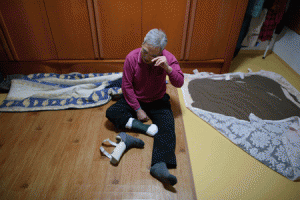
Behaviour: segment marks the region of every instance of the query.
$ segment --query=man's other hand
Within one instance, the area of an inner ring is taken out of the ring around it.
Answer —
[[[149,118],[145,112],[146,111],[144,111],[141,109],[140,108],[137,112],[137,116],[138,120],[143,121],[141,122],[146,122],[150,119]]]

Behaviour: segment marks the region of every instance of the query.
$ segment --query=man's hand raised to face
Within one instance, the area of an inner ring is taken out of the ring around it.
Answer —
[[[168,64],[167,60],[165,56],[159,56],[155,58],[150,61],[155,62],[154,66],[159,66],[165,70],[168,74],[172,72],[172,69]]]

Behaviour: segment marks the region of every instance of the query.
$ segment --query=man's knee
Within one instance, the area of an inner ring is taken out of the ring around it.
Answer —
[[[106,116],[109,120],[110,119],[113,117],[114,111],[115,110],[114,105],[110,106],[106,111]]]
[[[124,106],[120,104],[118,102],[114,104],[109,107],[106,111],[106,117],[109,119],[111,119],[124,115],[125,112],[126,114],[126,108],[124,108]]]

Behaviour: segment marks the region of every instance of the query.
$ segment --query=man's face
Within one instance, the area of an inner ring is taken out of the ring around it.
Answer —
[[[158,56],[161,56],[161,51],[159,47],[154,47],[151,45],[146,44],[148,43],[144,43],[142,46],[141,51],[141,55],[143,62],[149,65],[154,65],[154,62],[150,61],[154,58]]]

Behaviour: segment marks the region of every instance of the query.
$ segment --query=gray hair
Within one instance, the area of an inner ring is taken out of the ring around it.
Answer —
[[[153,46],[154,47],[160,47],[162,52],[167,44],[167,37],[165,33],[160,29],[151,29],[146,35],[144,39],[143,45],[145,43],[146,43]]]

